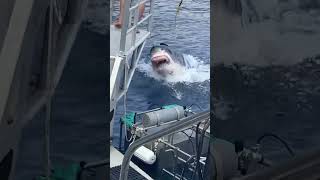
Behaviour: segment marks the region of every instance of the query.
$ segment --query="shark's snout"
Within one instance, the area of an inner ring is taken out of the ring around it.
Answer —
[[[180,62],[183,62],[183,56],[182,58],[171,50],[170,49],[168,46],[169,45],[160,44],[160,46],[156,46],[152,47],[150,52],[151,56],[151,62],[153,70],[159,74],[163,76],[171,75],[174,74],[181,69],[182,65],[181,66]]]
[[[157,53],[153,54],[153,56],[151,58],[152,65],[155,67],[159,67],[160,65],[169,64],[170,62],[170,58],[168,54],[166,53],[159,52],[161,53]]]

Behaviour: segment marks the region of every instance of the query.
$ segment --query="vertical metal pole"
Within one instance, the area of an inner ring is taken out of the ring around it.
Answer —
[[[126,45],[126,39],[128,27],[129,21],[129,14],[130,14],[129,10],[131,2],[131,0],[125,0],[124,3],[125,3],[124,8],[123,20],[121,32],[120,47],[120,51],[121,55],[125,55],[126,47],[125,49]]]
[[[110,128],[109,126],[110,130],[110,144],[112,142],[113,136],[113,128],[114,120],[114,116],[113,118],[110,122]]]
[[[120,119],[120,133],[119,146],[120,151],[122,151],[122,135],[123,131],[122,133],[123,129],[123,123]]]
[[[112,24],[112,20],[113,10],[113,0],[110,0],[110,24]]]
[[[152,0],[150,0],[150,5],[149,14],[151,14],[151,17],[149,19],[148,26],[148,30],[151,34],[152,23],[153,15],[154,1]]]
[[[52,59],[53,39],[52,40],[53,32],[53,0],[50,0],[49,9],[49,14],[48,35],[48,44],[47,61],[47,65],[46,69],[47,73],[46,81],[46,85],[48,96],[48,98],[45,109],[46,109],[45,128],[44,126],[45,134],[45,159],[46,167],[45,165],[46,171],[46,180],[50,180],[51,171],[50,152],[50,127],[51,113],[52,85],[52,72],[51,65]]]
[[[134,28],[132,34],[132,39],[131,46],[135,46],[137,30],[137,25],[139,18],[139,8],[141,0],[139,0],[138,3],[137,9],[136,7],[134,10],[134,22],[133,24]]]
[[[46,106],[46,111],[45,128],[45,151],[46,171],[46,179],[49,180],[50,180],[51,173],[51,169],[50,152],[50,129],[51,111],[51,98],[50,98],[47,103]]]
[[[140,45],[139,49],[141,50],[137,50],[136,48],[136,52],[140,52],[136,54],[138,56],[136,57],[134,62],[131,62],[131,67],[128,73],[127,72],[128,76],[127,81],[125,82],[129,82],[127,83],[126,84],[126,89],[128,89],[130,84],[129,83],[130,82],[131,82],[133,75],[135,71],[134,70],[137,66],[138,60],[139,60],[141,56],[142,50],[144,47],[146,42],[144,42]]]

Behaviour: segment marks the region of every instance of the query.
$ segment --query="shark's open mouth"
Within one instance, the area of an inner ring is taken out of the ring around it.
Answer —
[[[152,56],[151,60],[152,64],[154,67],[158,67],[165,64],[169,64],[170,62],[170,60],[167,54],[165,53],[156,53]]]

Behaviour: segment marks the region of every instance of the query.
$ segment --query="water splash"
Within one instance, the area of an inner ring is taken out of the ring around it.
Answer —
[[[174,92],[173,96],[179,100],[181,100],[183,96],[183,92],[179,91],[179,89],[174,87],[175,86],[172,86],[173,94]]]
[[[183,55],[186,61],[190,66],[190,68],[188,68],[184,69],[183,73],[165,77],[161,76],[154,71],[153,70],[150,61],[149,61],[145,59],[138,65],[138,71],[145,73],[147,77],[150,77],[159,81],[163,81],[164,83],[174,85],[172,84],[181,83],[188,84],[195,83],[199,83],[207,81],[210,81],[210,64],[206,64],[198,58],[191,55],[183,54],[185,55]]]
[[[189,64],[190,68],[186,68],[182,73],[172,75],[165,77],[161,76],[154,71],[153,70],[150,61],[146,59],[150,58],[143,59],[138,65],[137,70],[145,74],[146,76],[156,80],[169,87],[172,91],[172,95],[176,98],[180,100],[184,97],[186,90],[185,88],[205,93],[210,93],[210,88],[208,84],[210,83],[210,64],[205,63],[198,58],[191,55],[183,54],[185,60]]]

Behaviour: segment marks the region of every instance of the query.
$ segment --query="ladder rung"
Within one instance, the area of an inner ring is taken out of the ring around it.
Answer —
[[[141,20],[136,24],[138,25],[135,25],[128,30],[127,33],[128,34],[138,26],[141,25],[141,24],[152,16],[152,14],[150,14],[146,16]]]
[[[146,39],[150,34],[150,32],[148,33],[139,40],[133,45],[132,45],[130,49],[126,51],[126,54],[129,54],[137,48],[139,47],[139,45],[143,43],[144,39]]]

